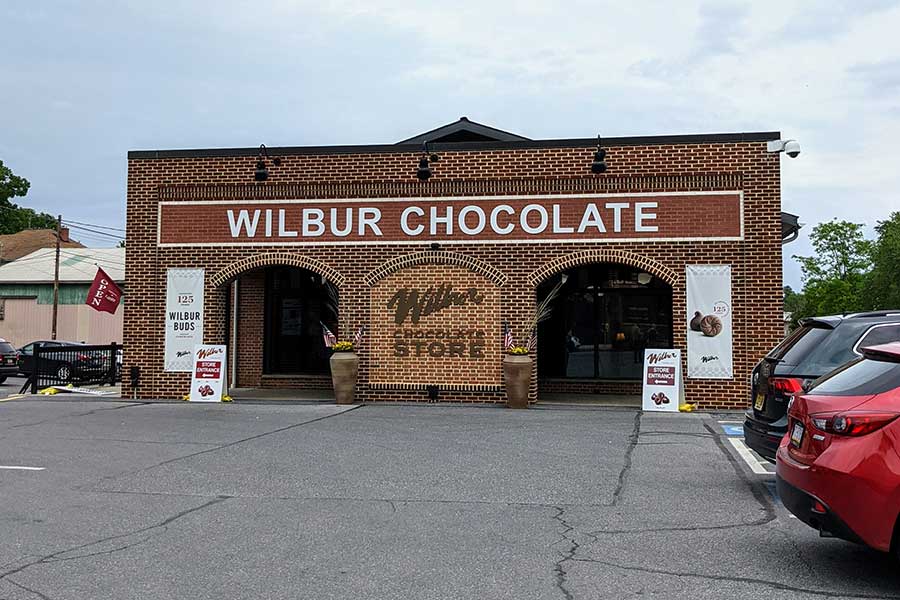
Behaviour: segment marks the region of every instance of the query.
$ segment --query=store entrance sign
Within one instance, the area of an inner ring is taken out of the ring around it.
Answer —
[[[644,358],[643,375],[642,410],[647,411],[678,412],[678,406],[682,403],[684,394],[681,364],[681,351],[676,349],[646,349]]]
[[[226,365],[226,345],[196,345],[193,352],[193,364],[190,397],[191,402],[221,402],[224,392]]]

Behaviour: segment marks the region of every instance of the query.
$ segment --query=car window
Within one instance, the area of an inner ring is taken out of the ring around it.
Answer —
[[[859,358],[815,381],[808,393],[815,395],[838,396],[865,396],[886,392],[900,387],[900,362]]]
[[[861,354],[860,349],[867,347],[896,341],[900,341],[900,323],[876,325],[869,329],[856,345],[854,350]]]
[[[33,352],[33,348],[34,344],[32,343],[22,347],[21,352],[25,354],[32,354]]]
[[[13,346],[7,342],[0,342],[0,353],[7,354],[16,352]]]
[[[799,365],[818,347],[827,339],[834,330],[828,328],[805,325],[797,330],[770,353],[769,357],[777,359],[783,364],[791,366]]]

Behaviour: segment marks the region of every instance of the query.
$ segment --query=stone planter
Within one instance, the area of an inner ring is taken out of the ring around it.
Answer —
[[[504,376],[507,395],[507,408],[528,408],[528,397],[531,379],[532,367],[532,358],[527,355],[513,355],[507,354],[503,362]]]
[[[354,404],[355,391],[357,379],[359,359],[355,352],[334,352],[330,359],[331,372],[335,397],[337,404]]]

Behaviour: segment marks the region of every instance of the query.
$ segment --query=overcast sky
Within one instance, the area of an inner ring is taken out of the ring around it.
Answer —
[[[680,2],[545,2],[267,1],[120,2],[4,0],[0,6],[0,160],[33,183],[29,193],[20,203],[74,220],[123,228],[125,217],[126,152],[132,149],[391,143],[457,119],[460,115],[532,138],[646,135],[778,130],[800,141],[803,152],[798,159],[782,158],[783,209],[800,215],[804,234],[785,249],[785,281],[799,287],[799,270],[790,255],[810,252],[808,234],[814,224],[837,217],[872,226],[900,204],[900,5],[883,0],[828,1]]]

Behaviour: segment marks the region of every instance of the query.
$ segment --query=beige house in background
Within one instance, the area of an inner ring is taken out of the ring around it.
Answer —
[[[124,290],[124,248],[62,248],[60,258],[60,276],[57,339],[97,344],[122,343],[123,311],[121,306],[114,315],[95,311],[86,304],[87,293],[99,266]],[[18,348],[32,341],[51,339],[55,248],[42,248],[0,267],[0,336]]]

